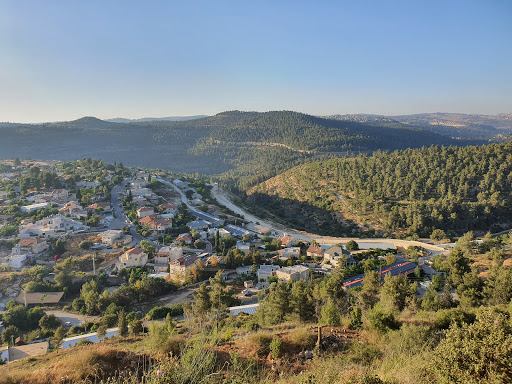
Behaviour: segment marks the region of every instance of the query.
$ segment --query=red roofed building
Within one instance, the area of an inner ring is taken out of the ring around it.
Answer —
[[[46,239],[36,238],[25,238],[20,240],[16,247],[21,251],[27,253],[39,254],[48,249],[48,245]]]
[[[109,202],[97,202],[86,207],[85,209],[88,211],[94,211],[100,208],[102,208],[104,212],[111,212],[111,207]]]
[[[58,210],[60,214],[69,215],[70,217],[77,218],[88,215],[87,214],[87,212],[82,209],[80,205],[79,206],[77,202],[72,201],[67,203],[64,206]]]
[[[192,237],[186,234],[181,234],[183,235],[179,235],[176,239],[176,242],[183,241],[185,244],[190,245],[192,243],[193,239]]]
[[[297,241],[296,239],[290,236],[286,236],[279,239],[281,241],[281,245],[285,247],[291,247],[296,245]]]
[[[146,216],[142,218],[139,220],[139,224],[144,225],[142,226],[147,226],[149,230],[163,232],[168,229],[172,228],[172,219],[170,218],[160,218],[159,219],[157,215],[149,215],[151,216]]]
[[[177,211],[177,207],[170,203],[165,203],[158,206],[160,207],[164,214],[175,214]]]
[[[157,218],[157,215],[149,215],[144,217],[140,219],[139,220],[139,224],[142,225],[149,225],[153,220]]]
[[[173,261],[169,265],[169,270],[171,278],[175,280],[184,280],[186,277],[186,271],[194,266],[198,262],[198,257],[194,255],[184,255]]]
[[[311,246],[307,249],[306,253],[308,257],[321,257],[323,258],[325,250],[321,248],[312,246]]]

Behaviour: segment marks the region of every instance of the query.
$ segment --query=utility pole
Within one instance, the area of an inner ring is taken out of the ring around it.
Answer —
[[[96,275],[95,260],[96,257],[98,252],[96,251],[95,250],[93,257],[93,274]]]

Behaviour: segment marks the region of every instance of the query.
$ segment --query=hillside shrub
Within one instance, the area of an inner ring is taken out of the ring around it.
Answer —
[[[306,328],[301,328],[295,330],[291,332],[289,336],[292,343],[296,345],[299,349],[304,350],[310,350],[314,348],[316,341],[317,337],[309,332]]]
[[[442,340],[434,352],[434,361],[432,368],[436,375],[439,383],[443,384],[454,383],[476,384],[483,383],[512,383],[512,371],[509,364],[512,359],[512,322],[509,314],[490,308],[486,308],[479,311],[476,321],[471,324],[463,323],[460,327],[455,321],[446,333],[446,338]]]
[[[440,329],[448,329],[452,323],[456,323],[458,326],[462,326],[462,324],[471,324],[475,321],[476,317],[474,314],[464,311],[458,308],[454,308],[452,309],[442,310],[438,311],[437,316],[435,323],[436,327]]]
[[[395,315],[390,311],[383,310],[380,306],[376,306],[370,311],[368,315],[370,322],[371,327],[376,330],[382,333],[385,333],[391,330],[397,330],[400,326],[400,322],[396,320]]]
[[[269,347],[272,357],[272,358],[277,359],[281,357],[283,352],[283,346],[281,338],[277,337],[273,337],[271,342],[270,343]]]
[[[183,350],[186,344],[186,341],[184,337],[180,335],[175,335],[167,338],[167,339],[163,344],[161,348],[161,351],[167,354],[171,354],[174,356],[179,356]]]
[[[269,333],[261,332],[256,333],[252,334],[248,337],[248,342],[250,347],[255,349],[257,354],[262,356],[268,354],[270,349],[269,349],[272,338]]]
[[[167,317],[168,313],[171,316],[178,316],[183,315],[183,308],[182,304],[178,304],[168,307],[161,306],[157,306],[153,308],[147,313],[146,318],[146,319],[151,320],[159,319]]]

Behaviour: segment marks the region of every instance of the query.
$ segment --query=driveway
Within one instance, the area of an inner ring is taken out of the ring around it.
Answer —
[[[70,322],[72,326],[78,326],[84,324],[88,322],[93,322],[97,321],[101,318],[97,316],[89,316],[72,313],[63,311],[55,310],[46,310],[45,313],[49,315],[52,314],[54,315],[61,321],[63,325],[67,322]]]

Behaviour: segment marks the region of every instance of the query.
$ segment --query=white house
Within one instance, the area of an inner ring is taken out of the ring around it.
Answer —
[[[298,240],[295,238],[291,236],[284,236],[279,239],[281,241],[281,245],[284,247],[292,247],[296,245]]]
[[[290,247],[278,251],[279,257],[281,259],[286,260],[292,257],[295,257],[297,260],[300,256],[300,247]]]
[[[122,255],[120,257],[120,262],[121,266],[125,268],[136,267],[141,267],[145,266],[148,261],[148,255],[140,248],[136,247],[131,249],[127,251]]]
[[[162,247],[157,253],[153,259],[153,268],[158,272],[163,272],[167,271],[169,264],[175,260],[183,256],[183,248],[179,247]]]
[[[27,238],[39,236],[44,237],[56,237],[64,235],[73,231],[83,231],[89,229],[89,227],[82,224],[82,223],[60,215],[54,215],[42,219],[33,224],[28,224],[21,227],[18,237],[21,238]]]
[[[41,203],[33,204],[21,207],[21,211],[26,213],[41,209],[46,208],[48,208],[48,203],[44,202],[46,203]]]
[[[272,276],[276,275],[276,271],[280,270],[280,267],[275,265],[260,265],[257,272],[258,281],[262,284],[263,287],[268,287],[268,279]]]
[[[279,280],[288,281],[290,280],[293,281],[303,280],[308,281],[309,279],[310,271],[307,267],[300,265],[294,265],[296,266],[284,267],[280,269],[281,270],[276,271],[276,275]]]
[[[147,216],[154,215],[155,213],[153,208],[151,207],[142,207],[138,209],[137,210],[137,215],[139,219]]]
[[[101,234],[102,239],[102,243],[108,246],[113,246],[115,241],[123,236],[123,231],[119,230],[107,230]]]

